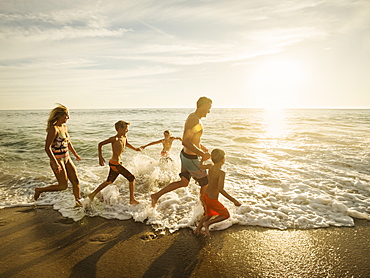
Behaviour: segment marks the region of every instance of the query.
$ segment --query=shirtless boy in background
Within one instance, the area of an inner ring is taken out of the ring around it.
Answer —
[[[161,152],[161,156],[165,158],[170,158],[170,150],[172,146],[172,144],[174,140],[178,140],[182,141],[183,140],[179,137],[173,137],[169,130],[165,130],[167,131],[164,131],[164,139],[162,139],[149,143],[146,145],[139,147],[142,149],[144,149],[149,146],[162,143],[163,147],[162,151]]]

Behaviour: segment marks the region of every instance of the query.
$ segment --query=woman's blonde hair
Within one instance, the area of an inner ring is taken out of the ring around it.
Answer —
[[[68,109],[67,107],[63,105],[58,103],[58,106],[53,109],[49,114],[49,117],[47,123],[47,127],[46,131],[48,132],[51,127],[56,125],[56,124],[60,118],[61,117],[68,113]]]

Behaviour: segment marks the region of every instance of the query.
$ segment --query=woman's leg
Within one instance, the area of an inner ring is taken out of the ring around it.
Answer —
[[[58,184],[51,185],[46,187],[36,187],[35,190],[34,198],[36,201],[39,197],[41,193],[45,192],[58,191],[65,190],[68,186],[68,178],[66,169],[64,163],[63,163],[59,161],[58,162],[62,169],[60,172],[56,172],[53,170],[55,176],[57,180]]]
[[[73,194],[77,203],[80,205],[81,205],[80,200],[81,196],[80,195],[80,186],[76,168],[72,160],[70,159],[69,159],[65,166],[67,172],[68,178],[72,184]]]

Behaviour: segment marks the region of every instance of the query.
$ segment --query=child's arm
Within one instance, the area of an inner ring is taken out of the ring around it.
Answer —
[[[141,146],[140,148],[136,148],[131,145],[126,138],[126,146],[131,149],[137,151],[142,151],[142,150]]]
[[[205,164],[206,160],[204,160],[202,159],[200,163],[200,168],[204,170],[206,169],[210,170],[213,165],[214,164]]]
[[[68,149],[72,152],[75,157],[76,157],[77,161],[81,161],[81,157],[78,155],[73,146],[70,140],[68,140]],[[66,132],[68,135],[67,126],[66,128]]]
[[[182,138],[180,137],[173,137],[173,140],[178,140],[182,141]]]
[[[220,193],[232,202],[233,202],[235,206],[241,206],[242,204],[234,198],[227,193],[223,188],[221,191],[220,189]]]
[[[219,192],[225,197],[229,200],[234,203],[235,206],[241,206],[241,203],[227,193],[224,189],[225,172],[223,171],[222,170],[219,179],[219,183],[218,188],[219,186]]]
[[[116,138],[115,137],[111,137],[103,141],[101,141],[98,145],[98,151],[99,161],[99,165],[104,166],[105,162],[105,160],[102,155],[102,147],[107,144],[112,143],[114,142]]]
[[[160,139],[160,140],[152,142],[146,145],[139,147],[142,149],[143,149],[149,146],[157,144],[162,143],[163,139]]]

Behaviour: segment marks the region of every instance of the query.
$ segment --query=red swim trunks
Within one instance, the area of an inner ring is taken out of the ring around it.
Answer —
[[[230,217],[230,215],[226,207],[216,199],[210,199],[205,192],[202,197],[203,201],[205,205],[206,213],[207,216],[210,217],[217,215],[221,215],[222,216],[226,219]]]

